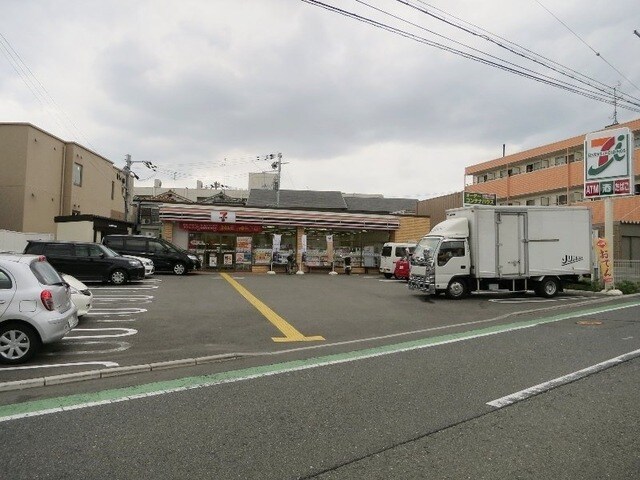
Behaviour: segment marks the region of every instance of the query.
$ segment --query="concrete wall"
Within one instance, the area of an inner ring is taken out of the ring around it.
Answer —
[[[89,221],[83,221],[81,222],[62,222],[57,224],[57,231],[56,238],[57,240],[72,241],[79,241],[94,242],[94,233],[93,222]],[[100,241],[102,239],[96,239],[96,241]]]
[[[4,230],[0,230],[0,251],[24,252],[28,240],[53,240],[53,234],[33,233],[27,233]]]

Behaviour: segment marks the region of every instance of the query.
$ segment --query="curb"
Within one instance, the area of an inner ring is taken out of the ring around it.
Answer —
[[[237,359],[247,355],[235,353],[201,357],[128,366],[115,367],[64,374],[41,377],[0,383],[0,392],[4,392],[71,383],[79,382],[89,380],[101,379],[147,372],[165,370],[176,368],[200,365]]]

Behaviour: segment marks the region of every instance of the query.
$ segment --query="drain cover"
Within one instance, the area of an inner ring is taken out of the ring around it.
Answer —
[[[592,320],[585,320],[583,321],[579,321],[575,323],[578,325],[585,326],[602,325],[603,323],[602,321]]]

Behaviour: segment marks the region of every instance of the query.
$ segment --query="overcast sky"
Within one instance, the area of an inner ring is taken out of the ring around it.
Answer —
[[[263,156],[281,152],[283,157],[282,188],[344,191],[421,199],[463,189],[465,166],[501,157],[503,143],[508,154],[602,128],[612,122],[612,106],[482,64],[416,41],[416,36],[460,49],[451,39],[557,79],[560,75],[394,0],[367,0],[383,13],[355,0],[323,0],[329,4],[416,35],[410,39],[298,0],[63,1],[0,0],[0,122],[29,122],[65,140],[78,142],[123,167],[125,154],[138,161],[151,161],[160,168],[156,175],[139,163],[133,168],[147,186],[159,177],[165,186],[195,187],[197,181],[247,188],[247,172],[272,169]],[[638,0],[539,0],[406,0],[439,15],[455,17],[527,49],[606,85],[617,86],[626,94],[640,98],[640,38],[632,33],[640,28]],[[640,113],[619,108],[618,122],[640,118]]]

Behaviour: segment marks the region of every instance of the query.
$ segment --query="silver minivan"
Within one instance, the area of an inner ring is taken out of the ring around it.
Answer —
[[[42,345],[59,340],[78,324],[77,310],[71,301],[69,287],[54,268],[49,264],[44,256],[1,253],[0,258],[0,363],[15,364],[28,361],[39,351]]]

